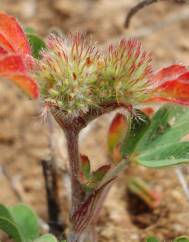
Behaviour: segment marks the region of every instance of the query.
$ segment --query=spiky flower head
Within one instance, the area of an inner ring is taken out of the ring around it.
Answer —
[[[152,88],[152,83],[148,81],[152,72],[151,69],[151,59],[150,55],[146,52],[142,50],[141,45],[139,41],[134,39],[130,40],[122,39],[118,44],[114,45],[110,45],[103,55],[103,66],[99,73],[100,85],[105,92],[103,99],[107,98],[110,99],[128,103],[135,104],[141,101],[145,98]]]
[[[47,42],[47,49],[42,52],[42,57],[37,64],[38,68],[36,72],[36,79],[39,80],[41,88],[41,93],[45,100],[45,101],[56,105],[66,112],[72,112],[80,110],[84,111],[93,106],[97,106],[111,101],[131,103],[132,104],[137,103],[144,98],[151,88],[148,78],[151,72],[151,68],[150,63],[151,59],[146,52],[142,52],[140,43],[135,40],[121,40],[119,44],[114,46],[110,45],[107,50],[103,51],[97,50],[94,43],[83,34],[77,33],[76,35],[71,35],[66,39],[54,35],[50,35]]]
[[[99,56],[98,52],[95,47],[90,40],[88,41],[84,35],[78,33],[75,35],[71,35],[66,39],[53,35],[49,35],[47,43],[47,49],[42,51],[42,59],[37,62],[38,69],[36,73],[36,78],[39,80],[41,88],[41,93],[45,100],[46,101],[57,105],[67,112],[72,112],[78,110],[82,110],[86,109],[89,105],[96,105],[93,93],[94,83],[97,79],[97,69]]]

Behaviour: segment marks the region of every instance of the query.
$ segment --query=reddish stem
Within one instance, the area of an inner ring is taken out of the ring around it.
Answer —
[[[70,168],[70,172],[72,191],[72,205],[71,216],[77,210],[83,197],[83,193],[78,179],[79,178],[80,168],[80,162],[78,144],[78,132],[73,129],[70,126],[70,129],[64,129],[66,137],[67,143],[68,156],[69,160]]]

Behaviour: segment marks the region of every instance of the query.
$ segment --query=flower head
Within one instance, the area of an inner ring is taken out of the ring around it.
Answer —
[[[105,92],[104,95],[104,99],[115,99],[119,102],[125,102],[131,104],[135,104],[142,101],[153,87],[152,83],[148,80],[152,72],[151,63],[151,59],[150,55],[146,52],[142,50],[140,42],[136,40],[129,40],[123,39],[116,45],[110,45],[104,54],[103,59],[103,63],[102,67],[99,71],[99,84]]]
[[[141,46],[139,42],[135,40],[121,40],[119,44],[115,46],[111,45],[103,52],[96,49],[95,44],[84,35],[78,33],[74,35],[70,35],[66,40],[54,35],[49,35],[47,49],[42,52],[42,57],[37,64],[38,68],[36,73],[36,77],[40,82],[41,90],[42,94],[46,101],[53,103],[68,112],[73,112],[79,110],[87,110],[89,107],[101,105],[102,103],[114,101],[130,103],[134,104],[142,100],[151,89],[151,84],[147,78],[151,75],[151,59],[149,55],[141,50]]]
[[[47,43],[47,49],[41,53],[42,58],[38,61],[37,66],[36,77],[39,81],[41,87],[41,91],[42,95],[47,102],[53,103],[59,106],[68,112],[72,112],[80,109],[84,109],[91,105],[95,105],[94,94],[93,90],[94,84],[97,79],[97,69],[98,61],[99,57],[98,52],[95,47],[91,42],[86,39],[85,35],[77,33],[76,35],[70,35],[67,39],[63,39],[59,37],[54,35],[49,35]]]

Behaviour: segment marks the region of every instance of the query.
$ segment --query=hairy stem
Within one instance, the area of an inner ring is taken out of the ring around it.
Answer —
[[[78,178],[79,178],[80,168],[79,148],[78,147],[78,132],[70,127],[71,128],[68,128],[64,129],[66,137],[67,143],[68,156],[69,160],[70,170],[71,183],[72,189],[72,209],[71,214],[72,214],[76,211],[82,200],[82,193],[83,195],[81,188]]]

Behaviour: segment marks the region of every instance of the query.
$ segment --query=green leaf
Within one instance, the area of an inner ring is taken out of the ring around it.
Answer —
[[[2,230],[8,234],[11,238],[15,240],[15,242],[25,242],[25,241],[20,232],[15,223],[14,223],[10,220],[6,218],[2,217],[0,217],[0,230]]]
[[[35,240],[33,241],[36,242],[58,242],[58,241],[54,235],[50,234],[46,234],[44,235],[43,235]]]
[[[0,205],[0,217],[6,218],[7,219],[13,222],[14,222],[13,218],[8,208],[5,206],[1,204]]]
[[[177,237],[174,241],[175,242],[189,242],[189,237],[183,236],[179,236],[181,237]]]
[[[123,157],[125,157],[133,152],[136,146],[139,141],[143,136],[145,132],[148,128],[150,124],[150,120],[149,119],[144,113],[139,110],[136,110],[138,115],[137,117],[133,117],[131,120],[131,127],[122,145],[122,153]]]
[[[39,231],[38,220],[37,216],[30,207],[27,206],[23,204],[20,204],[13,207],[10,207],[9,210],[15,222],[15,223],[21,232],[23,237],[25,240],[26,241],[30,242],[35,239],[39,236]]]
[[[44,48],[46,48],[45,42],[37,35],[33,33],[32,34],[31,32],[27,34],[27,37],[30,43],[32,49],[32,53],[33,57],[35,57],[37,59],[41,58],[40,57],[40,51]]]
[[[157,111],[150,122],[145,122],[146,126],[140,121],[137,127],[136,121],[132,120],[131,128],[130,135],[126,139],[123,146],[123,154],[128,156],[129,155],[128,159],[131,161],[136,161],[140,164],[144,166],[156,168],[185,163],[189,161],[189,154],[188,150],[189,144],[188,142],[181,142],[182,138],[189,133],[189,109],[176,105],[170,104],[166,104]]]
[[[152,236],[151,236],[147,238],[146,237],[146,242],[159,242],[159,241],[156,237]]]
[[[137,160],[141,165],[149,167],[157,168],[167,166],[175,165],[189,162],[189,142],[179,142],[181,143],[166,144],[163,146],[162,146],[155,148],[143,153],[137,157]]]
[[[163,145],[169,143],[175,143],[180,140],[183,136],[187,134],[189,130],[189,109],[181,107],[181,106],[169,104],[166,104],[157,111],[153,117],[150,125],[148,129],[145,133],[145,134],[140,141],[139,141],[135,150],[139,152],[157,147],[159,145]]]

